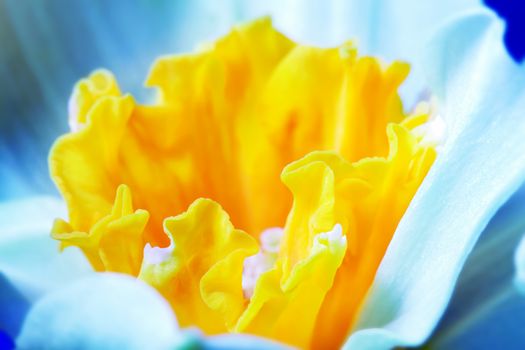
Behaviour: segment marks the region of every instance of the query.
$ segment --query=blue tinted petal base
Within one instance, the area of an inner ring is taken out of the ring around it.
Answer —
[[[479,12],[454,20],[440,31],[428,47],[426,65],[432,90],[439,100],[439,112],[447,121],[447,138],[442,151],[400,223],[379,269],[358,321],[355,332],[344,346],[348,349],[385,349],[397,346],[418,346],[426,340],[442,315],[449,301],[459,274],[478,237],[496,211],[518,188],[525,178],[525,114],[525,68],[515,64],[507,54],[501,40],[503,31],[501,22],[491,13]]]

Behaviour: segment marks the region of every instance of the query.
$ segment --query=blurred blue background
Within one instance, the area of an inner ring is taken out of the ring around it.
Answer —
[[[505,20],[507,25],[504,40],[506,46],[509,52],[516,61],[522,62],[525,57],[525,1],[521,0],[485,0],[485,4],[494,10]]]

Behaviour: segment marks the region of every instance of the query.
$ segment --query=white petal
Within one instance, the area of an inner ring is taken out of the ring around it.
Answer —
[[[462,267],[481,232],[497,210],[521,184],[525,177],[525,115],[525,67],[519,67],[508,56],[502,43],[502,25],[492,14],[481,12],[451,22],[435,39],[427,51],[427,68],[430,72],[432,91],[438,95],[441,112],[447,123],[447,143],[401,221],[379,269],[359,319],[357,330],[345,345],[347,349],[377,348],[384,349],[396,346],[413,346],[421,344],[433,330],[447,305]]]

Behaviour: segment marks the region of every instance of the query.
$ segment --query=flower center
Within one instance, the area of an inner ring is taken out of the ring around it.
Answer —
[[[272,228],[264,231],[263,232],[260,237],[260,251],[255,255],[249,257],[244,260],[243,274],[242,279],[242,286],[245,298],[250,299],[253,295],[255,285],[261,274],[268,271],[274,266],[277,259],[281,243],[283,232],[283,228]]]

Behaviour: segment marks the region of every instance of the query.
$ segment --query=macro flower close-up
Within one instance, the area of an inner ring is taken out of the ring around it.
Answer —
[[[525,11],[517,1],[431,1],[424,5],[413,1],[223,1],[142,1],[138,2],[58,1],[32,5],[10,0],[0,3],[0,39],[6,48],[2,56],[0,171],[0,349],[393,349],[397,347],[451,349],[525,348],[525,151],[525,87],[524,44],[520,41]]]

